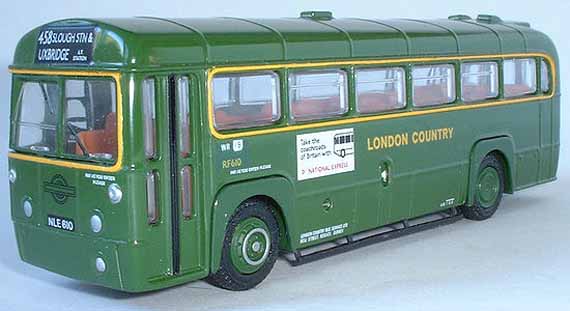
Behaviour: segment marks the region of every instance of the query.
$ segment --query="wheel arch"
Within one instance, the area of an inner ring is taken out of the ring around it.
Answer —
[[[272,176],[253,180],[242,181],[228,185],[219,190],[215,198],[214,203],[212,217],[212,229],[210,255],[210,271],[214,272],[218,270],[220,266],[221,256],[225,232],[230,219],[241,204],[249,200],[259,200],[271,205],[274,210],[280,230],[280,249],[289,249],[291,244],[288,233],[294,225],[290,216],[294,204],[293,195],[293,186],[287,178],[280,176]]]
[[[487,155],[492,154],[496,155],[503,165],[505,176],[505,192],[512,194],[515,188],[514,181],[515,156],[513,139],[509,136],[501,136],[479,140],[473,145],[470,157],[467,205],[471,205],[474,203],[475,189],[477,174],[479,170],[479,166],[482,161]]]

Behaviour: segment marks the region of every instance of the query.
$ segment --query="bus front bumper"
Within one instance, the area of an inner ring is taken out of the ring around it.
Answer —
[[[58,274],[89,283],[127,292],[143,292],[156,290],[185,283],[206,277],[209,271],[206,267],[193,271],[189,271],[179,275],[173,275],[167,272],[157,276],[150,276],[148,271],[153,262],[148,260],[148,251],[143,242],[129,243],[62,231],[54,230],[50,228],[37,226],[33,224],[14,221],[14,225],[20,257],[25,262]]]
[[[125,253],[126,243],[97,238],[89,237],[79,234],[71,234],[67,232],[61,232],[24,223],[15,222],[14,225],[20,257],[23,261],[61,275],[86,282],[124,291],[137,291],[136,279],[126,284],[123,274],[128,273],[120,264],[121,253]]]

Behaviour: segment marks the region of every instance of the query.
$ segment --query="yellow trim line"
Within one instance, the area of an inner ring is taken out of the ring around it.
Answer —
[[[116,81],[117,103],[117,131],[118,135],[117,142],[118,146],[116,163],[112,166],[103,166],[76,162],[72,161],[53,159],[40,156],[29,155],[12,152],[8,154],[9,158],[59,166],[71,168],[89,170],[112,173],[118,171],[122,168],[123,160],[123,114],[122,95],[120,79],[120,72],[92,71],[73,71],[51,70],[38,70],[16,69],[10,69],[11,74],[32,75],[72,76],[85,77],[111,77]]]
[[[209,128],[212,135],[218,139],[229,139],[292,131],[365,122],[445,112],[473,109],[543,100],[552,98],[555,94],[556,82],[556,69],[554,60],[550,55],[542,53],[515,53],[513,54],[494,54],[486,55],[427,57],[375,60],[334,61],[320,62],[276,64],[241,66],[215,67],[208,71],[208,92],[207,96],[208,102],[208,114]],[[490,102],[437,108],[426,110],[419,110],[388,114],[367,116],[357,116],[339,120],[325,121],[314,123],[287,126],[275,128],[245,131],[234,133],[220,133],[214,128],[212,81],[214,75],[222,73],[236,73],[240,72],[285,69],[312,68],[339,66],[383,65],[394,64],[403,65],[410,63],[453,61],[468,61],[473,60],[523,58],[524,57],[541,57],[547,60],[552,72],[551,93],[547,95],[512,99],[501,99]]]

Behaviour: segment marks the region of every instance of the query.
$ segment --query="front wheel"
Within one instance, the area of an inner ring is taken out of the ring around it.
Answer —
[[[279,235],[279,228],[273,209],[266,203],[259,201],[249,201],[241,204],[231,219],[226,230],[222,252],[222,256],[219,270],[208,277],[208,282],[222,288],[237,291],[251,289],[265,279],[273,267],[278,257]]]
[[[475,191],[474,203],[473,206],[464,206],[462,209],[465,218],[472,220],[485,220],[491,217],[496,211],[501,201],[504,190],[504,186],[505,176],[503,164],[495,155],[489,153],[483,160],[480,165],[474,191]]]

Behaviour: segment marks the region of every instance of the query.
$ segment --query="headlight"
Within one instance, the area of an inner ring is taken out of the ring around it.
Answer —
[[[91,228],[94,233],[98,233],[102,230],[102,226],[103,226],[101,218],[97,215],[93,215],[90,220],[90,222]]]
[[[109,185],[108,190],[108,194],[109,198],[112,203],[112,204],[116,204],[120,202],[122,198],[122,191],[118,184],[112,183],[114,184]]]
[[[26,199],[23,203],[23,207],[24,213],[26,216],[26,217],[30,218],[32,215],[32,204],[30,200],[28,199]]]
[[[14,169],[10,169],[9,172],[9,179],[10,183],[14,184],[17,178],[17,175],[15,170]]]
[[[97,257],[95,261],[96,270],[101,273],[105,272],[106,270],[106,264],[104,260],[100,257]]]

